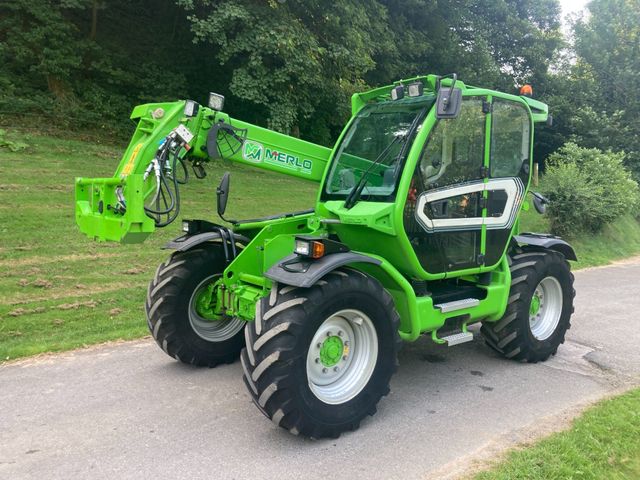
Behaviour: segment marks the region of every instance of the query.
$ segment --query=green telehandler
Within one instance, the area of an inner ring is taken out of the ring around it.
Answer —
[[[519,213],[530,206],[526,198],[531,179],[534,123],[549,121],[548,107],[527,94],[513,95],[463,84],[456,76],[426,75],[352,95],[352,116],[332,150],[232,118],[223,111],[224,97],[211,93],[206,107],[191,100],[135,106],[131,116],[138,126],[113,178],[76,178],[76,221],[83,234],[100,241],[141,242],[157,228],[174,222],[180,212],[180,188],[191,170],[199,179],[206,175],[204,164],[220,158],[320,183],[314,209],[245,221],[224,219],[230,181],[225,173],[217,190],[217,211],[223,222],[215,223],[204,219],[182,220],[182,235],[165,246],[173,253],[159,266],[149,286],[145,306],[148,325],[155,340],[167,354],[183,362],[210,367],[240,359],[249,394],[260,411],[278,425],[293,433],[315,438],[332,437],[357,428],[364,417],[374,414],[380,398],[387,394],[401,344],[427,333],[436,344],[453,346],[474,340],[469,325],[479,323],[485,342],[499,354],[518,361],[539,362],[556,353],[569,327],[575,293],[568,261],[578,260],[572,247],[557,236],[519,232]],[[533,204],[541,213],[547,200],[534,193]]]

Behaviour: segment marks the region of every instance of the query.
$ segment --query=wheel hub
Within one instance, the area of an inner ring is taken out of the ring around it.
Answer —
[[[540,309],[541,302],[540,298],[536,292],[533,297],[531,302],[530,311],[530,315],[534,316],[537,315]]]
[[[203,287],[200,292],[196,294],[195,303],[195,309],[198,315],[207,320],[218,320],[222,319],[222,315],[216,312],[215,283],[214,281]]]
[[[342,339],[338,336],[333,335],[324,340],[320,349],[319,356],[322,364],[326,367],[332,367],[340,362],[341,358],[343,357],[344,345]]]

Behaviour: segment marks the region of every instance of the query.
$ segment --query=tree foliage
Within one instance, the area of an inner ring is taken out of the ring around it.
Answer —
[[[178,0],[172,1],[126,0],[10,0],[3,2],[0,18],[0,61],[7,67],[0,72],[0,111],[54,116],[57,123],[86,128],[89,123],[119,124],[134,103],[189,96],[202,101],[210,90],[227,95],[227,107],[234,116],[327,144],[336,137],[349,114],[349,97],[354,91],[427,72],[447,73],[455,71],[468,83],[514,91],[516,85],[526,81],[542,81],[547,75],[549,60],[560,44],[558,0],[507,0],[440,2],[433,0],[245,0]]]
[[[626,153],[624,162],[633,172],[636,178],[640,178],[640,0],[592,0],[587,6],[588,12],[573,23],[571,61],[566,63],[551,80],[551,89],[547,101],[560,115],[555,116],[561,119],[552,136],[547,138],[549,144],[544,154],[549,153],[569,139],[583,146]]]

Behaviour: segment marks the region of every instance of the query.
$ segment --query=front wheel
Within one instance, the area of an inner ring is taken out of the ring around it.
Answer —
[[[222,363],[230,363],[237,359],[244,344],[243,330],[246,322],[238,318],[217,314],[215,306],[215,283],[222,273],[225,265],[220,245],[209,243],[185,252],[176,252],[165,262],[159,266],[155,276],[149,286],[145,307],[149,329],[159,346],[169,355],[185,363],[212,367]]]
[[[263,299],[258,306],[255,321],[245,328],[246,346],[241,355],[245,382],[254,402],[262,412],[275,423],[295,434],[316,438],[337,437],[344,431],[357,429],[363,417],[375,414],[377,402],[389,392],[389,381],[397,366],[397,354],[400,344],[398,332],[399,318],[391,297],[376,280],[358,271],[345,269],[332,272],[309,289],[274,285],[272,295]]]
[[[553,251],[524,251],[511,256],[511,286],[507,308],[504,317],[496,323],[484,322],[481,331],[488,345],[505,357],[534,363],[545,360],[557,351],[559,345],[564,342],[566,332],[570,327],[570,319],[573,312],[573,301],[575,294],[573,286],[574,277],[569,268],[569,264],[561,254]]]

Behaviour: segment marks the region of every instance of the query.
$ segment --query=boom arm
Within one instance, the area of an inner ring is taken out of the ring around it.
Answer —
[[[140,243],[159,226],[163,226],[174,220],[179,212],[179,173],[183,166],[188,169],[190,164],[198,178],[205,176],[202,165],[217,157],[317,182],[321,181],[331,150],[318,145],[251,124],[230,118],[227,114],[203,107],[190,101],[179,102],[146,104],[134,108],[130,118],[138,121],[137,128],[112,178],[76,178],[76,221],[81,231],[91,238],[129,243]]]

